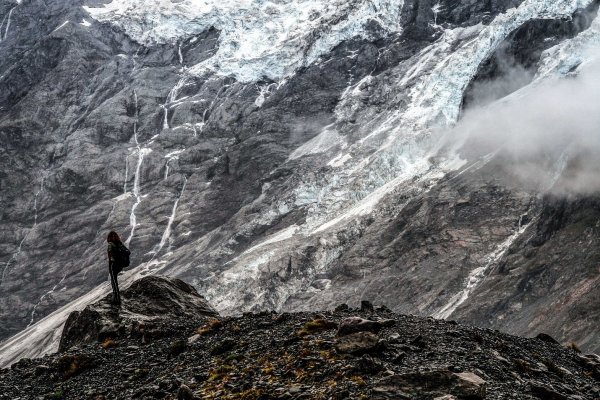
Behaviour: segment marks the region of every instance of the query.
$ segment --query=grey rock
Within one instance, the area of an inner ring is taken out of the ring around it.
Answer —
[[[374,307],[372,303],[371,302],[366,300],[362,300],[361,303],[361,311],[374,311]]]
[[[371,332],[356,332],[337,338],[335,344],[336,351],[340,353],[349,353],[359,355],[375,351],[377,348],[379,341],[379,337]]]
[[[486,395],[486,382],[475,374],[471,373],[461,373],[459,374],[441,370],[443,371],[436,371],[395,375],[382,379],[379,383],[378,389],[374,391],[380,395],[386,395],[397,393],[401,396],[427,395],[442,396],[452,395],[459,398],[480,399],[484,399]]]
[[[538,382],[530,382],[530,388],[531,392],[535,397],[539,399],[550,400],[565,400],[569,398],[569,397],[559,392],[550,385],[548,385]]]

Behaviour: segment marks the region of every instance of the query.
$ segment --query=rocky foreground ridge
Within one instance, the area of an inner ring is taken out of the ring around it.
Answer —
[[[191,286],[178,279],[145,276],[124,291],[122,309],[111,307],[108,297],[69,317],[63,332],[60,352],[32,360],[22,359],[10,368],[0,370],[0,398],[9,399],[279,399],[598,399],[600,395],[600,357],[578,353],[575,346],[565,347],[543,333],[536,338],[522,338],[447,321],[395,314],[384,306],[376,307],[365,301],[358,310],[341,305],[335,311],[292,313],[248,313],[238,317],[220,317]]]

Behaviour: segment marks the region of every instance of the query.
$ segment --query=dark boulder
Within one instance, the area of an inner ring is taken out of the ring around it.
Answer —
[[[337,336],[342,336],[347,335],[358,332],[367,332],[378,333],[381,329],[383,325],[379,322],[366,319],[358,317],[351,317],[343,320],[340,324],[338,329]]]
[[[536,339],[541,340],[545,342],[555,344],[559,344],[559,342],[557,341],[551,336],[547,334],[543,333],[539,333],[536,337]]]

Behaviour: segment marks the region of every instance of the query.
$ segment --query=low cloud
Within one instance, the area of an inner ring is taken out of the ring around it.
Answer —
[[[485,106],[481,105],[499,91],[505,90],[506,79],[512,76],[523,77],[524,70],[517,69],[502,78],[501,82],[490,82],[477,88],[477,96],[469,109],[465,111],[462,120],[445,136],[450,143],[464,143],[461,153],[463,157],[471,159],[497,151],[505,170],[522,184],[536,186],[533,188],[558,193],[587,193],[600,191],[600,63],[588,63],[569,77],[552,79],[530,85],[501,100]]]

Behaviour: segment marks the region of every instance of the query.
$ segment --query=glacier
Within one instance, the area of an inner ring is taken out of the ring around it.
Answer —
[[[205,62],[189,67],[188,73],[200,75],[209,72],[227,76],[232,75],[240,82],[255,82],[265,78],[278,81],[294,73],[300,67],[309,65],[343,41],[356,37],[373,38],[366,28],[367,23],[375,21],[385,30],[398,33],[401,29],[399,23],[403,0],[357,0],[347,1],[337,0],[329,2],[310,0],[298,0],[286,2],[275,2],[256,0],[237,1],[233,0],[186,0],[176,3],[165,0],[150,2],[141,8],[136,0],[115,0],[101,7],[84,7],[91,17],[99,21],[107,21],[120,27],[139,43],[175,43],[213,27],[221,31],[219,49],[215,55]],[[320,32],[320,26],[329,26],[327,30]]]
[[[427,160],[438,153],[440,127],[451,127],[457,122],[465,88],[475,75],[480,64],[491,55],[508,35],[528,21],[536,19],[569,18],[576,10],[589,6],[593,1],[550,1],[528,0],[494,19],[488,26],[481,25],[446,30],[438,41],[420,53],[410,73],[400,79],[394,90],[400,92],[409,87],[411,100],[406,108],[401,107],[376,116],[374,120],[366,123],[366,136],[349,146],[340,139],[326,139],[320,135],[311,142],[299,148],[292,158],[326,150],[337,144],[345,149],[334,157],[345,161],[321,180],[304,182],[296,187],[288,199],[278,199],[275,205],[255,223],[267,223],[300,205],[308,207],[307,222],[294,230],[295,235],[285,240],[276,240],[281,252],[289,252],[295,247],[298,236],[313,237],[331,229],[342,230],[346,224],[354,224],[358,216],[370,214],[380,200],[411,180],[411,187],[427,191],[427,186],[447,173],[465,165],[465,161],[459,159],[454,151],[450,150],[445,161],[434,167]],[[216,276],[205,284],[207,294],[219,310],[236,310],[245,302],[245,291],[239,287],[254,287],[259,265],[265,272],[270,269],[272,249],[259,243],[258,247],[266,249],[233,261],[222,274],[222,279]],[[354,88],[349,88],[338,106],[336,124],[342,123],[358,108],[362,97],[360,81]],[[303,281],[277,290],[286,295],[278,297],[274,307],[281,307],[289,294],[302,291]],[[473,284],[469,278],[463,291],[456,295],[460,299],[470,292]],[[437,315],[447,317],[458,305],[454,302]],[[503,249],[518,237],[517,235],[498,247]],[[323,252],[336,252],[335,247],[325,246]],[[254,266],[250,274],[243,266],[249,263]],[[495,261],[497,255],[495,250],[488,258]],[[336,132],[329,125],[323,132]],[[263,301],[264,294],[257,296],[257,302]],[[327,264],[321,264],[322,271],[327,270]],[[265,241],[270,242],[276,238],[276,234]],[[559,56],[566,57],[571,53],[565,52]],[[311,272],[318,276],[319,270]]]

